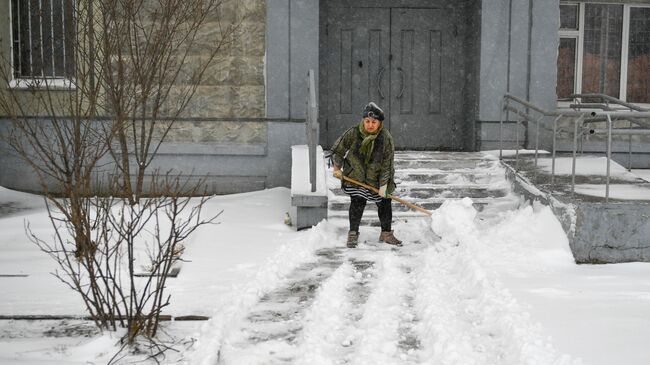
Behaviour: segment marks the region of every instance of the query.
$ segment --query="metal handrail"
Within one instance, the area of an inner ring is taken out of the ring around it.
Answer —
[[[553,130],[551,180],[551,189],[554,185],[555,175],[556,147],[558,130],[557,123],[563,117],[574,117],[573,155],[571,185],[572,197],[575,193],[575,182],[578,136],[582,144],[582,138],[586,133],[590,134],[603,133],[607,135],[606,152],[607,158],[606,181],[606,192],[605,201],[609,201],[611,169],[612,141],[612,135],[629,135],[629,147],[628,168],[631,168],[632,135],[650,135],[650,122],[645,121],[640,118],[650,118],[650,110],[615,98],[604,94],[574,94],[570,96],[575,99],[590,98],[599,98],[605,102],[604,104],[590,103],[574,103],[570,105],[571,109],[546,110],[518,97],[505,93],[502,102],[499,135],[499,158],[503,159],[503,125],[504,117],[508,120],[511,112],[518,116],[516,126],[523,125],[523,121],[530,121],[535,123],[535,181],[538,162],[539,140],[539,126],[544,117],[555,117],[552,126]],[[585,125],[603,121],[607,123],[607,129],[591,128],[585,129]],[[516,131],[515,170],[518,170],[519,144],[519,132]],[[615,120],[627,120],[631,125],[625,129],[613,127]],[[628,109],[614,109],[610,104],[618,105]],[[598,109],[601,111],[583,111],[576,109]],[[631,128],[633,124],[642,128]]]
[[[539,126],[544,117],[556,116],[553,123],[552,163],[551,185],[554,184],[556,147],[557,123],[560,118],[564,116],[576,116],[584,119],[585,112],[569,111],[549,111],[539,107],[527,101],[507,93],[503,96],[499,133],[499,158],[503,159],[503,129],[504,113],[506,119],[509,119],[509,113],[513,112],[522,118],[526,121],[531,121],[535,123],[535,172],[534,179],[536,180],[537,176],[536,174],[538,162],[539,146]],[[519,162],[519,132],[516,131],[515,168],[517,171]],[[517,126],[522,125],[522,119],[517,119]],[[530,109],[538,114],[536,115],[530,114]],[[514,102],[516,105],[509,105]]]
[[[570,97],[576,99],[581,98],[579,99],[586,98],[599,98],[605,101],[607,101],[626,107],[631,110],[640,111],[650,111],[650,109],[644,108],[635,104],[629,103],[613,97],[605,94],[599,93],[586,93],[584,94],[571,94]]]

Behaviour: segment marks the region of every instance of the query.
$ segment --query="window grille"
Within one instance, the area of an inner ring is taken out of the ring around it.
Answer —
[[[74,9],[73,0],[11,0],[12,61],[14,79],[72,79],[75,74],[75,60],[73,48],[75,33]]]

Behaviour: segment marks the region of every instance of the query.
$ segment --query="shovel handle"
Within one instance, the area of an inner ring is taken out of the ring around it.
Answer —
[[[432,212],[398,197],[391,195],[390,194],[389,198],[405,205],[413,209],[428,215],[431,216]],[[365,188],[374,192],[378,194],[379,190],[375,187],[358,181],[349,177],[341,175],[342,179],[344,180]]]

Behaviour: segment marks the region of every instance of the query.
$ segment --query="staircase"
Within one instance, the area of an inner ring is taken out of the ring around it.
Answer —
[[[510,193],[510,183],[506,180],[505,171],[496,157],[479,152],[424,152],[400,151],[395,153],[395,164],[397,189],[394,195],[419,205],[428,210],[436,210],[445,200],[452,199],[471,198],[480,215],[488,215],[498,211],[511,209],[517,206],[519,200]],[[331,171],[327,174],[329,191],[328,198],[328,219],[332,221],[343,220],[347,226],[350,198],[340,189],[340,181],[332,176]],[[393,200],[393,222],[407,221],[411,219],[428,218],[422,213],[417,212]],[[368,203],[361,224],[379,226],[376,204]]]

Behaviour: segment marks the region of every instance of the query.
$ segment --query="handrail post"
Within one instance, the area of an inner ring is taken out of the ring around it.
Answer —
[[[315,192],[317,188],[316,173],[316,150],[318,142],[318,135],[317,108],[314,71],[311,68],[308,72],[307,82],[308,84],[307,107],[307,121],[306,125],[308,138],[309,168],[309,175],[311,187],[311,192]]]
[[[515,125],[516,144],[515,147],[515,171],[518,171],[519,161],[518,162],[519,150],[519,133],[518,129],[521,123],[522,127],[523,125],[521,122],[523,118],[522,116],[518,115],[517,122]]]
[[[506,96],[504,95],[502,99],[500,115],[499,134],[499,160],[503,160],[503,125],[504,115],[507,105]]]
[[[535,157],[534,159],[535,163],[534,164],[535,168],[534,179],[536,183],[537,181],[537,175],[538,159],[539,139],[539,126],[541,121],[544,116],[542,115],[535,121],[536,125],[536,129],[535,150]]]
[[[606,203],[609,199],[610,187],[610,169],[612,149],[612,121],[611,117],[608,112],[607,117],[608,128],[607,143],[607,160],[606,183]]]
[[[552,161],[551,182],[551,188],[554,184],[554,182],[556,159],[556,152],[557,126],[557,122],[561,119],[563,115],[561,114],[554,119],[553,126],[553,130],[552,151]]]
[[[632,138],[633,138],[632,134],[630,134],[628,140],[628,171],[631,171],[632,167]],[[632,122],[627,122],[629,123],[629,127],[627,128],[632,129],[633,127]]]
[[[582,123],[584,116],[580,116],[574,123],[574,132],[573,155],[572,167],[571,188],[571,196],[574,197],[575,193],[575,183],[576,165],[577,149],[578,129],[578,125]]]

